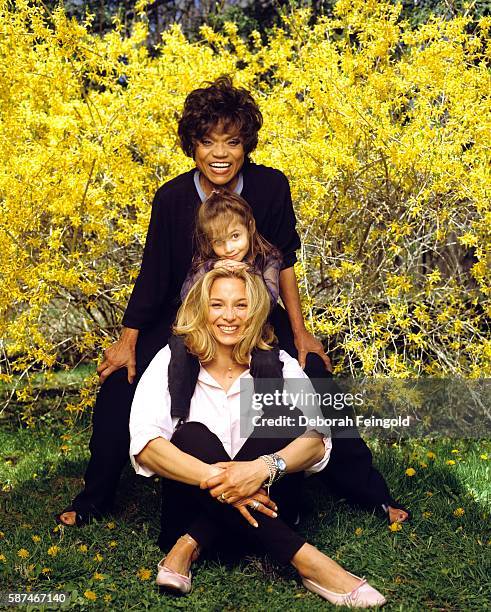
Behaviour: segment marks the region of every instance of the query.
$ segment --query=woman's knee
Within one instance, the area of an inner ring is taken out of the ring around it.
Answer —
[[[204,461],[222,461],[225,451],[218,437],[203,424],[199,422],[189,421],[181,425],[174,433],[170,441],[182,451],[192,455]]]

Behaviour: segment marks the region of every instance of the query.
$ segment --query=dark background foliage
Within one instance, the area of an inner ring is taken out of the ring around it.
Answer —
[[[312,8],[314,15],[331,14],[335,0],[172,0],[155,0],[147,6],[145,11],[149,22],[154,45],[159,42],[160,33],[171,24],[178,23],[190,38],[196,37],[200,25],[207,23],[218,28],[226,21],[234,21],[239,27],[239,32],[245,37],[253,30],[257,30],[264,34],[280,21],[281,12],[291,6],[303,6]],[[66,0],[63,4],[68,14],[82,21],[87,11],[95,15],[94,30],[103,33],[112,28],[113,17],[117,15],[125,26],[129,28],[135,16],[135,8],[136,0]],[[477,17],[491,14],[491,0],[476,0],[472,2],[461,0],[403,0],[402,17],[415,24],[425,21],[433,14],[451,17],[469,10]],[[59,4],[59,0],[46,0],[47,7],[53,8]]]

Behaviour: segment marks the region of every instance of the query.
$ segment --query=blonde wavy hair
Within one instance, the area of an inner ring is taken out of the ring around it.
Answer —
[[[241,279],[245,284],[248,309],[243,335],[234,347],[232,357],[239,364],[248,365],[251,352],[255,347],[267,350],[272,349],[271,345],[275,338],[272,328],[266,321],[270,310],[270,298],[263,280],[258,276],[249,272],[245,269],[233,269],[217,268],[210,271],[197,281],[187,295],[177,314],[176,322],[173,328],[173,334],[185,336],[185,344],[189,351],[198,357],[201,362],[206,363],[212,360],[215,356],[217,348],[217,342],[213,335],[208,320],[208,312],[211,289],[215,280],[222,278]]]

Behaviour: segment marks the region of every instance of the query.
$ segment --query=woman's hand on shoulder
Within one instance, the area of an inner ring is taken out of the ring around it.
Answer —
[[[128,382],[133,384],[136,374],[136,344],[139,332],[137,329],[123,328],[123,331],[119,339],[104,351],[104,359],[98,367],[97,372],[99,375],[99,380],[101,384],[114,372],[126,366],[128,373]]]
[[[309,332],[305,329],[294,333],[294,342],[298,352],[298,361],[303,370],[305,366],[306,360],[308,353],[314,353],[319,355],[323,361],[326,368],[329,372],[332,372],[332,367],[330,359],[325,352],[322,343]]]
[[[259,490],[268,477],[269,473],[268,467],[261,458],[251,461],[241,461],[221,462],[213,465],[221,469],[221,473],[202,482],[200,486],[203,489],[209,489],[210,495],[215,498],[223,495],[227,499],[228,503],[232,503],[243,498],[250,496]]]

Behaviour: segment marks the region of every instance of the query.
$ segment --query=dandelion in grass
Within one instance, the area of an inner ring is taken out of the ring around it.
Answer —
[[[51,568],[47,567],[43,567],[45,568],[42,568],[41,572],[43,575],[47,575],[52,571]]]
[[[112,530],[116,528],[116,524],[114,522],[110,522],[106,524],[106,527],[111,530]]]
[[[18,556],[23,559],[24,559],[28,558],[30,554],[28,550],[24,548],[22,548],[17,551],[17,556]]]
[[[432,512],[426,511],[422,513],[423,518],[425,518],[426,519],[431,517],[432,516]]]
[[[436,458],[436,454],[434,452],[430,451],[429,450],[426,455],[428,459],[433,460],[437,459]]]
[[[461,517],[464,515],[465,511],[462,507],[458,507],[460,508],[455,509],[453,513],[454,516],[457,517]]]
[[[106,594],[105,596],[104,594],[104,602],[108,603],[112,601],[112,596],[110,594]]]
[[[453,454],[458,454],[460,452],[459,449],[452,449],[451,452]]]
[[[0,539],[3,539],[5,537],[5,533],[1,531],[0,532]]]
[[[105,579],[105,576],[102,574],[98,572],[95,572],[93,575],[93,579],[96,580],[100,581]]]
[[[425,469],[429,466],[424,462],[420,462],[420,464],[419,464],[421,468]]]
[[[38,535],[33,535],[32,537],[32,541],[35,543],[39,543],[41,541],[41,537]]]
[[[79,551],[83,553],[86,553],[88,549],[87,545],[83,544],[81,544],[78,548]]]
[[[432,497],[433,496],[433,492],[432,491],[428,491],[424,494],[428,497]]]
[[[363,529],[359,527],[355,529],[355,535],[359,537],[360,536],[363,534]]]
[[[488,458],[488,454],[486,453],[484,453],[480,455],[480,459],[485,460],[489,459]]]
[[[393,523],[389,525],[388,529],[393,532],[398,532],[402,530],[402,525],[399,523]]]
[[[406,469],[405,473],[408,477],[412,477],[416,474],[416,470],[414,468],[410,467],[411,468]]]
[[[447,465],[451,466],[455,465],[456,462],[453,460],[447,460],[446,463]]]
[[[2,563],[6,563],[7,560],[4,554],[0,554],[0,562]]]
[[[88,590],[84,592],[84,596],[87,597],[85,598],[91,601],[95,601],[97,598],[97,596],[95,592]]]
[[[96,553],[96,554],[93,559],[94,561],[101,562],[103,560],[103,556],[99,553]]]
[[[152,575],[152,574],[151,570],[144,568],[140,568],[137,572],[137,576],[138,576],[140,580],[145,581],[150,579]]]
[[[60,552],[60,548],[58,546],[54,545],[50,547],[49,547],[47,551],[47,553],[49,556],[56,557],[59,552]]]
[[[118,541],[113,540],[109,542],[108,546],[111,548],[112,548],[116,547],[118,543],[116,542]]]

